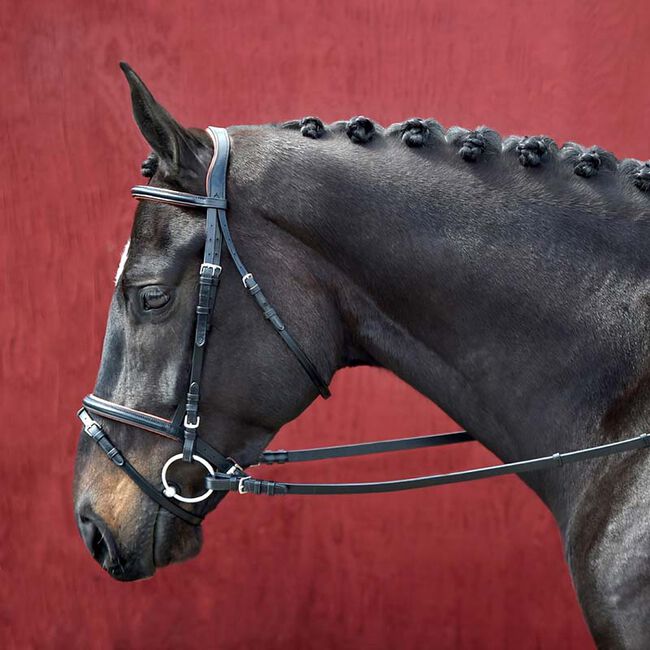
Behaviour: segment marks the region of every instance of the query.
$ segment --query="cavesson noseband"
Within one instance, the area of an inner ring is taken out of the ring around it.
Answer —
[[[230,233],[227,220],[226,179],[230,145],[229,136],[224,128],[210,127],[206,130],[213,141],[214,151],[206,178],[206,197],[152,186],[134,186],[131,194],[137,199],[206,210],[206,237],[203,262],[199,269],[199,284],[194,341],[188,389],[184,403],[181,399],[171,420],[129,408],[91,394],[83,398],[83,407],[77,412],[84,430],[114,463],[121,469],[155,502],[189,524],[199,525],[203,517],[180,507],[175,501],[191,504],[203,501],[216,491],[274,495],[279,494],[350,494],[388,492],[460,482],[543,469],[637,449],[650,447],[650,436],[646,434],[616,442],[522,461],[444,474],[424,476],[402,480],[367,483],[315,484],[281,483],[252,477],[233,459],[224,455],[197,435],[200,425],[200,386],[205,350],[221,272],[221,249],[223,240],[245,286],[266,318],[296,358],[323,398],[331,396],[328,387],[314,364],[291,335],[277,312],[268,301],[252,274],[247,270],[238,254]],[[92,414],[132,426],[176,440],[182,445],[182,452],[170,457],[161,469],[161,486],[156,486],[143,477],[112,443]],[[428,447],[469,441],[473,439],[466,431],[340,446],[290,451],[264,451],[257,462],[268,464],[329,459]],[[185,497],[167,479],[168,468],[177,461],[201,463],[208,472],[205,481],[206,491],[197,497]]]

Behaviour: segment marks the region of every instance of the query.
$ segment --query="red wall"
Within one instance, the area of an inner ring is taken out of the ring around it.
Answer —
[[[646,83],[650,5],[621,1],[601,6],[581,0],[446,2],[329,1],[277,2],[30,1],[1,1],[2,144],[0,148],[2,297],[3,442],[0,457],[0,646],[12,648],[232,648],[300,649],[379,648],[591,648],[591,643],[574,596],[554,525],[541,504],[515,477],[399,495],[308,499],[229,498],[205,524],[206,545],[199,559],[161,571],[152,581],[128,585],[111,581],[90,558],[76,532],[71,509],[71,479],[78,429],[74,414],[82,395],[93,386],[115,267],[130,228],[134,206],[128,192],[147,150],[131,119],[127,88],[116,63],[122,58],[131,63],[178,118],[190,125],[253,123],[317,114],[327,121],[364,113],[386,124],[414,115],[435,117],[447,126],[487,124],[505,133],[546,134],[612,148],[618,155],[648,156],[650,86]],[[333,383],[334,399],[316,405],[279,435],[277,446],[304,446],[443,431],[453,424],[432,405],[386,373],[363,369],[341,373]],[[279,469],[271,477],[372,480],[456,469],[494,460],[474,444],[442,451]]]

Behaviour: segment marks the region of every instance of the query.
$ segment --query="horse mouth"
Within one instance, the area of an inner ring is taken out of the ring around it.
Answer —
[[[203,538],[201,526],[191,526],[180,520],[160,507],[154,524],[153,539],[153,570],[190,559],[196,556],[201,550]]]
[[[98,516],[89,506],[81,507],[77,515],[77,527],[85,545],[92,557],[107,574],[119,581],[129,581],[142,579],[152,576],[155,570],[151,557],[147,559],[125,551],[124,547],[120,543],[102,517]]]
[[[190,559],[198,554],[202,545],[202,532],[200,526],[190,526],[180,521],[174,516],[168,516],[165,510],[159,509],[153,524],[152,541],[148,551],[144,554],[138,554],[138,558],[131,558],[131,561],[121,562],[117,545],[113,548],[107,547],[104,551],[105,558],[96,558],[103,568],[112,578],[122,582],[139,581],[153,577],[157,569]],[[106,545],[106,540],[102,543]]]

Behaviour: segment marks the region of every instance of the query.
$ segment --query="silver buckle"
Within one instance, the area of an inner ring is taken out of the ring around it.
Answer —
[[[196,429],[199,427],[200,421],[200,416],[197,416],[197,422],[193,424],[188,421],[188,416],[189,415],[185,414],[183,426],[184,426],[184,428],[192,430],[192,429]]]
[[[247,284],[247,282],[249,279],[253,281],[253,285],[255,284],[254,279],[252,273],[246,273],[243,277],[242,275],[242,280],[244,287],[248,289],[249,288]]]
[[[217,268],[220,274],[221,270],[222,272],[222,267],[217,264],[206,263],[202,263],[200,269],[201,276],[205,270],[211,270],[211,277],[215,277],[217,273]]]
[[[254,477],[248,476],[241,478],[238,484],[238,493],[241,494],[246,494],[248,493],[245,488],[245,481],[252,479]]]
[[[101,426],[83,409],[78,415],[79,419],[81,420],[84,432],[91,438],[95,439],[98,434],[103,431]]]
[[[84,432],[90,437],[94,439],[102,432],[101,426],[95,422],[83,426]]]

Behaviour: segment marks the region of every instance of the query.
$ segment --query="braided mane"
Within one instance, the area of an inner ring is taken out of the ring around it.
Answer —
[[[614,154],[596,145],[588,147],[570,141],[560,147],[549,136],[509,136],[503,140],[497,131],[481,125],[472,131],[455,125],[447,130],[434,119],[411,118],[403,122],[395,123],[385,128],[365,116],[358,116],[328,124],[313,115],[299,119],[273,125],[282,129],[299,131],[302,136],[314,140],[343,134],[355,145],[367,145],[377,138],[396,138],[407,147],[413,149],[449,147],[456,152],[461,159],[469,164],[489,164],[490,160],[500,156],[515,156],[521,166],[528,168],[542,168],[556,161],[583,179],[589,180],[603,174],[616,173],[643,193],[650,193],[650,160],[643,162],[636,159],[627,158],[619,161]],[[150,178],[155,174],[158,164],[157,156],[152,152],[142,164],[141,171],[143,176]]]

